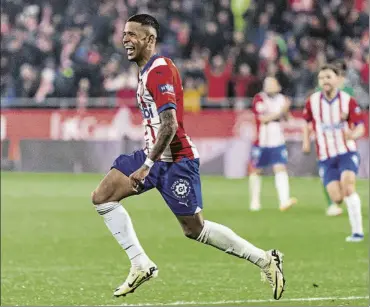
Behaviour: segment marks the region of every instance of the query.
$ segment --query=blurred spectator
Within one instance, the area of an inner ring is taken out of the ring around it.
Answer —
[[[76,97],[77,103],[77,107],[80,109],[84,109],[87,107],[88,103],[89,93],[90,83],[88,79],[86,78],[84,78],[79,81],[79,83]]]
[[[204,84],[202,83],[197,82],[194,78],[190,77],[186,77],[184,80],[184,110],[187,111],[197,112],[200,111],[201,107],[201,100],[204,93]]]
[[[29,98],[34,97],[37,92],[40,82],[40,74],[38,70],[34,67],[27,63],[24,63],[20,68],[20,74],[19,78],[16,80],[15,89],[16,97]]]
[[[251,73],[256,76],[258,72],[258,68],[260,59],[259,59],[257,47],[252,43],[248,42],[244,47],[239,53],[236,59],[236,66],[240,66],[243,62],[244,63],[248,64],[251,69]]]
[[[54,71],[52,67],[46,67],[42,70],[41,75],[41,77],[40,84],[35,94],[34,98],[37,103],[41,103],[44,102],[46,97],[50,97],[53,94],[54,90],[54,81],[55,75]]]
[[[122,69],[120,66],[120,57],[118,54],[114,54],[109,60],[107,64],[102,68],[102,74],[104,78],[104,84],[103,82],[104,89],[108,97],[109,96],[115,96],[117,91],[122,88],[124,87],[125,81],[125,77],[126,77],[123,73]]]
[[[227,47],[227,43],[223,34],[222,29],[220,29],[218,24],[214,21],[210,21],[206,23],[205,28],[205,34],[202,41],[203,41],[202,46],[210,51],[211,56],[213,56],[217,54],[222,53],[226,45]]]
[[[123,73],[122,71],[121,77],[123,82],[121,88],[117,90],[116,96],[119,100],[119,105],[136,105],[136,91],[138,80],[137,76],[138,72],[138,68],[134,65],[131,65],[127,71],[126,69]]]
[[[1,64],[0,69],[0,75],[1,93],[1,97],[7,96],[6,95],[6,93],[8,88],[8,84],[10,80],[10,53],[6,51],[2,52],[1,51],[0,64]]]
[[[231,0],[231,4],[230,6],[233,14],[234,20],[235,30],[239,31],[243,31],[245,28],[245,21],[243,17],[246,13],[251,4],[251,0]]]
[[[361,81],[363,85],[368,87],[369,85],[369,79],[370,69],[369,71],[370,56],[368,53],[366,57],[366,62],[362,65],[361,70]]]
[[[219,104],[226,105],[226,97],[228,97],[228,86],[231,79],[232,70],[233,68],[231,60],[225,61],[221,55],[215,55],[212,59],[212,66],[207,59],[206,61],[204,70],[204,74],[207,82],[207,100],[210,105],[214,104],[215,105]]]
[[[253,90],[251,87],[256,84],[255,83],[257,78],[251,74],[251,70],[249,65],[245,63],[243,63],[239,66],[237,74],[235,74],[233,78],[234,88],[235,97],[238,98],[253,97]]]
[[[295,96],[301,98],[307,96],[307,95],[311,90],[315,88],[316,84],[315,64],[308,61],[304,61],[303,66],[300,70],[296,75],[296,77],[294,80],[295,90],[294,88]]]
[[[7,14],[2,13],[1,16],[1,26],[0,24],[1,30],[1,35],[8,35],[10,30],[9,18]]]
[[[309,12],[313,10],[314,5],[314,1],[312,0],[289,0],[289,4],[291,9],[295,12],[300,12],[304,11],[305,12]]]

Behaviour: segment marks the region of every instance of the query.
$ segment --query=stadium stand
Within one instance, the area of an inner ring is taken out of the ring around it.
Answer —
[[[250,99],[261,87],[261,81],[267,75],[276,75],[283,87],[284,93],[292,97],[295,107],[301,107],[307,94],[316,86],[315,79],[318,68],[325,62],[341,58],[348,64],[348,84],[354,88],[355,96],[363,108],[369,108],[369,27],[368,0],[343,1],[335,0],[219,0],[215,1],[179,0],[111,0],[107,1],[87,0],[2,0],[1,8],[1,106],[46,107],[54,97],[73,98],[72,106],[89,107],[89,97],[106,97],[115,98],[115,104],[132,104],[135,97],[136,79],[136,68],[127,61],[121,42],[121,35],[125,21],[131,14],[149,12],[158,18],[161,24],[161,32],[158,52],[173,59],[183,74],[187,110],[196,111],[204,107],[219,107],[248,106]]]

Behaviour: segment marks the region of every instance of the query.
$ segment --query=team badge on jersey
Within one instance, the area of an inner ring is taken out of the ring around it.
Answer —
[[[185,198],[189,195],[191,187],[190,188],[190,184],[187,180],[181,179],[179,179],[174,182],[171,187],[172,192],[177,198],[181,198],[181,199]]]
[[[175,94],[174,87],[173,85],[169,84],[161,84],[160,86],[159,84],[159,89],[162,94],[167,93],[171,94]]]

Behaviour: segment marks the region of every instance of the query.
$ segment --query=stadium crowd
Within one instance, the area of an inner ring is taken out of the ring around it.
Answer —
[[[127,61],[121,40],[125,19],[136,13],[151,12],[160,21],[161,31],[158,49],[160,54],[171,57],[180,69],[183,76],[186,109],[196,111],[203,107],[215,107],[248,106],[249,99],[261,89],[262,80],[268,75],[275,75],[282,85],[284,93],[292,98],[296,107],[302,106],[305,97],[316,85],[316,76],[318,69],[323,63],[343,59],[347,64],[347,83],[354,88],[355,96],[363,108],[369,108],[369,27],[368,2],[364,0],[221,0],[208,1],[188,0],[64,0],[2,0],[1,5],[1,94],[2,106],[11,106],[19,98],[25,98],[29,103],[44,106],[50,97],[76,97],[77,105],[86,105],[90,97],[117,97],[119,103],[134,102],[138,69]]]

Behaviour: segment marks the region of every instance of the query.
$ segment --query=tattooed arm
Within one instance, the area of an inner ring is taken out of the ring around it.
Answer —
[[[146,160],[150,159],[153,162],[159,159],[162,154],[166,148],[172,140],[177,130],[178,126],[176,115],[176,111],[173,109],[167,109],[160,113],[161,125],[158,132],[157,140],[152,149]],[[133,191],[138,192],[144,187],[144,182],[145,178],[149,173],[151,167],[144,163],[141,167],[129,176],[132,184]]]
[[[154,161],[158,160],[164,151],[172,140],[177,130],[178,126],[175,109],[167,109],[160,113],[160,117],[161,123],[158,133],[157,139],[148,157],[150,160]]]

